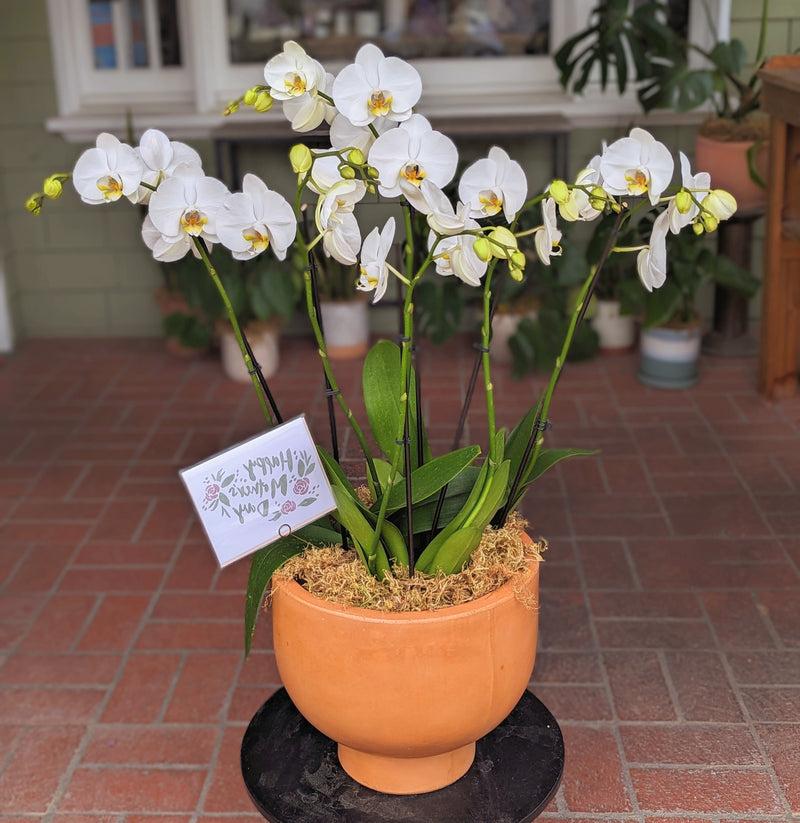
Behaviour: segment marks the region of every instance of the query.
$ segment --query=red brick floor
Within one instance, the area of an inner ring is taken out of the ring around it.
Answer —
[[[0,365],[0,823],[46,815],[48,822],[147,823],[254,818],[238,772],[238,747],[245,723],[278,682],[265,617],[252,658],[243,663],[241,616],[247,562],[218,572],[178,481],[175,470],[259,430],[258,409],[248,389],[227,383],[213,360],[185,363],[163,354],[157,341],[32,341]],[[632,356],[569,366],[553,414],[553,442],[601,447],[602,456],[557,468],[525,502],[532,529],[551,541],[543,574],[542,635],[533,687],[563,723],[569,762],[562,787],[544,820],[680,823],[791,820],[800,808],[800,402],[766,405],[754,393],[754,362],[706,361],[700,386],[689,392],[659,393],[636,384]],[[428,356],[423,368],[427,411],[437,449],[446,446],[469,366],[467,350],[450,349]],[[285,343],[283,370],[274,387],[287,416],[307,409],[320,438],[326,438],[319,369],[310,343]],[[495,379],[505,424],[521,414],[541,380],[515,383],[499,368]],[[358,384],[357,367],[339,368],[346,393],[352,397]],[[479,392],[470,426],[479,440],[483,416]]]

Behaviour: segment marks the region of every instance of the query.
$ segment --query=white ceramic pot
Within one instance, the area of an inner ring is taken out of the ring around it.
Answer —
[[[512,354],[508,343],[510,339],[516,332],[520,322],[523,318],[537,319],[539,313],[535,308],[523,313],[498,313],[493,317],[492,326],[491,357],[497,363],[506,364],[512,362]]]
[[[638,377],[644,384],[659,388],[687,388],[695,384],[698,378],[698,362],[701,344],[701,331],[699,323],[685,328],[671,328],[659,327],[642,330],[640,342],[641,359]]]
[[[598,335],[600,349],[608,351],[629,349],[634,344],[635,334],[634,316],[621,313],[619,300],[598,300],[595,305],[595,312],[591,320],[592,327]]]
[[[265,323],[254,323],[247,326],[245,333],[252,349],[255,358],[265,378],[269,379],[277,372],[279,364],[279,332],[276,326]],[[232,330],[226,326],[219,329],[221,357],[224,372],[231,379],[237,382],[246,383],[251,381],[251,377],[248,372],[244,362],[237,342]]]
[[[338,360],[355,359],[361,357],[367,352],[369,341],[369,323],[367,302],[361,299],[346,301],[321,301],[322,322],[329,358]]]

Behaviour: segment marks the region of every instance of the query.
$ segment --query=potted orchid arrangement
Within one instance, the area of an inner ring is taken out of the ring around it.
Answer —
[[[527,535],[516,509],[527,490],[550,466],[587,451],[544,447],[552,399],[575,335],[609,256],[636,253],[639,277],[649,292],[666,281],[665,233],[654,230],[651,241],[632,248],[616,244],[619,233],[631,219],[655,210],[657,227],[679,214],[688,222],[712,221],[719,194],[707,186],[669,190],[674,164],[669,149],[640,128],[613,143],[572,184],[556,179],[531,196],[524,169],[499,147],[467,169],[458,183],[456,204],[441,192],[455,174],[458,156],[455,144],[415,110],[423,91],[416,68],[367,44],[335,78],[292,41],[265,66],[265,81],[228,106],[255,105],[260,111],[279,101],[294,128],[303,133],[330,121],[331,148],[314,152],[300,142],[288,154],[298,182],[290,201],[251,173],[244,176],[241,192],[233,193],[191,161],[169,169],[168,156],[153,164],[141,150],[105,133],[80,157],[70,177],[83,202],[104,207],[148,192],[148,211],[141,233],[157,259],[193,254],[218,290],[268,425],[281,420],[276,400],[254,362],[247,338],[208,251],[219,243],[240,260],[270,253],[283,260],[292,247],[305,255],[304,298],[331,405],[337,404],[363,454],[366,484],[354,486],[334,451],[317,448],[338,505],[333,515],[267,546],[253,556],[246,602],[245,643],[249,649],[260,608],[270,588],[275,655],[284,685],[301,714],[339,744],[340,763],[355,780],[380,791],[403,794],[430,791],[455,781],[471,767],[476,741],[500,723],[519,700],[530,679],[536,651],[539,546]],[[524,279],[529,243],[544,266],[562,253],[559,209],[585,222],[613,213],[615,224],[600,258],[585,276],[545,389],[511,432],[498,427],[491,358],[491,324],[499,278]],[[414,367],[415,291],[424,278],[449,277],[480,293],[482,320],[473,383],[482,374],[486,409],[486,456],[476,444],[433,456],[426,433],[422,379]],[[403,295],[403,331],[398,342],[379,340],[364,358],[363,389],[370,439],[336,379],[320,320],[317,260],[321,254],[351,268],[354,287],[379,301],[393,279]],[[369,200],[397,210],[362,237],[355,209]],[[27,203],[36,213],[70,175],[57,174]],[[423,249],[415,248],[411,224],[414,211],[425,216],[428,230]],[[517,216],[535,206],[542,216],[536,225],[520,230]],[[402,256],[395,266],[389,255],[401,225]]]

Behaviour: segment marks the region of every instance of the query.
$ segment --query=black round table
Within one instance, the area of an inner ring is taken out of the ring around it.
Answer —
[[[466,823],[527,823],[537,817],[552,799],[560,783],[564,762],[564,741],[558,724],[545,705],[527,691],[507,719],[496,729],[477,743],[476,759],[468,773],[457,782],[439,791],[414,796],[395,796],[378,793],[353,781],[339,766],[335,743],[311,726],[294,707],[285,690],[281,689],[257,711],[244,734],[241,751],[241,766],[245,785],[258,811],[271,823]]]

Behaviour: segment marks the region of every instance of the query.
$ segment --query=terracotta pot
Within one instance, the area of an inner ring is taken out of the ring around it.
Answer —
[[[491,351],[492,359],[499,363],[511,363],[513,356],[508,341],[516,332],[520,322],[523,318],[538,319],[538,309],[532,309],[526,312],[516,313],[512,312],[495,314],[492,323],[492,332]]]
[[[720,141],[698,134],[696,138],[695,157],[694,167],[710,173],[713,187],[727,190],[735,197],[740,211],[763,209],[766,203],[766,190],[758,186],[750,177],[747,154],[755,141]],[[757,153],[755,165],[762,177],[766,180],[768,165],[768,145],[764,141]]]
[[[389,613],[342,606],[317,598],[295,582],[277,578],[273,587],[272,612],[275,655],[281,678],[294,704],[311,724],[338,743],[339,763],[352,778],[366,786],[388,794],[412,794],[436,790],[456,781],[468,771],[475,756],[475,741],[498,726],[516,705],[530,681],[537,646],[538,610],[522,604],[514,588],[524,584],[526,595],[538,596],[538,563],[534,563],[530,577],[510,581],[494,592],[469,603],[439,610],[410,613]]]
[[[633,315],[621,314],[619,301],[598,299],[596,303],[595,312],[590,321],[593,328],[598,335],[600,348],[606,352],[618,352],[627,350],[631,348],[635,339],[635,324]]]
[[[260,367],[265,378],[269,379],[277,372],[279,364],[279,331],[276,325],[265,323],[251,323],[244,330],[253,351],[254,356]],[[222,366],[226,375],[235,382],[248,383],[252,380],[244,362],[237,340],[229,326],[219,324],[218,328]]]
[[[346,301],[322,301],[320,307],[329,358],[336,360],[356,359],[366,355],[369,343],[369,323],[367,302],[363,298]]]

